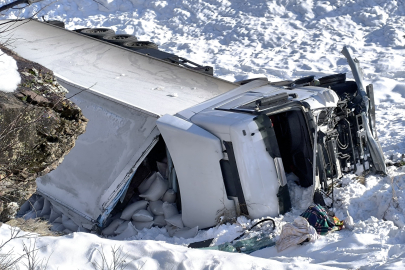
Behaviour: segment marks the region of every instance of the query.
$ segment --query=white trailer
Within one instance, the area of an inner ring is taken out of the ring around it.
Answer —
[[[309,77],[294,81],[272,83],[262,79],[238,84],[227,81],[75,32],[37,21],[17,22],[12,34],[14,51],[23,57],[39,63],[53,71],[62,85],[68,89],[73,101],[78,105],[89,120],[86,132],[78,138],[76,145],[58,168],[37,180],[37,191],[80,227],[91,229],[95,226],[104,227],[117,207],[125,207],[131,196],[137,196],[137,188],[147,177],[154,162],[167,160],[168,171],[166,176],[170,188],[177,193],[177,206],[182,215],[182,222],[188,227],[206,228],[216,225],[220,215],[236,216],[242,214],[254,218],[276,216],[289,210],[291,206],[285,171],[298,175],[300,185],[311,189],[314,194],[321,194],[333,179],[340,178],[343,172],[385,172],[385,163],[375,132],[372,87],[364,89],[357,61],[353,61],[348,50],[343,50],[351,66],[357,82],[346,81],[344,73],[318,79]]]

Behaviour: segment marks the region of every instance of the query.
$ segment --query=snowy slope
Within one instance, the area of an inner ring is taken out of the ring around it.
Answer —
[[[348,71],[344,59],[339,52],[344,44],[351,45],[355,53],[364,63],[366,78],[371,80],[381,76],[392,78],[404,77],[403,67],[405,59],[402,52],[405,39],[405,4],[403,0],[367,0],[359,1],[343,0],[321,1],[306,0],[248,1],[244,0],[224,1],[209,0],[205,1],[191,0],[176,1],[146,0],[105,0],[97,1],[65,0],[54,3],[50,0],[25,9],[11,12],[9,17],[30,16],[39,10],[38,17],[45,16],[45,19],[57,19],[64,20],[70,29],[82,27],[111,27],[119,33],[135,34],[140,40],[150,40],[159,44],[162,49],[179,54],[215,67],[217,76],[239,79],[259,75],[273,76],[285,79],[310,74],[323,74]]]
[[[135,34],[140,40],[149,40],[158,44],[162,50],[175,53],[201,64],[214,66],[215,75],[232,81],[255,77],[266,76],[270,80],[289,79],[307,75],[318,76],[341,72],[348,72],[348,78],[352,76],[344,58],[340,53],[343,45],[351,46],[356,57],[361,61],[366,82],[374,84],[377,106],[377,125],[380,141],[387,159],[397,161],[404,158],[405,150],[405,104],[405,0],[333,0],[329,1],[305,0],[244,1],[186,0],[165,1],[161,0],[101,0],[97,1],[63,0],[56,2],[46,0],[30,7],[5,13],[4,18],[27,17],[37,12],[40,18],[64,20],[69,29],[88,27],[111,27],[119,33]],[[38,239],[38,245],[47,246],[40,250],[42,256],[50,256],[49,269],[93,269],[90,262],[98,259],[96,249],[102,246],[108,251],[111,246],[122,245],[125,252],[129,252],[131,261],[129,269],[327,269],[327,267],[345,269],[396,269],[405,268],[405,193],[405,167],[400,168],[390,167],[388,177],[372,175],[362,179],[350,174],[344,177],[340,188],[335,189],[335,212],[339,218],[345,218],[347,209],[356,223],[353,231],[346,230],[322,237],[317,242],[291,248],[279,253],[272,247],[255,252],[250,256],[188,249],[182,246],[188,243],[218,236],[217,244],[236,238],[242,226],[246,226],[251,222],[242,218],[234,225],[223,225],[207,231],[201,231],[195,239],[169,238],[164,229],[143,230],[133,241],[113,241],[82,233],[77,233],[59,238],[47,237]],[[305,209],[305,191],[295,188],[296,203],[293,211],[277,219],[280,224],[277,233],[284,222],[290,222]],[[0,228],[0,239],[6,239],[9,232],[5,225]],[[21,250],[19,241],[15,240],[15,250]]]
[[[15,60],[10,56],[4,53],[0,50],[0,91],[7,92],[14,92],[21,80],[20,76],[17,70],[17,65]]]

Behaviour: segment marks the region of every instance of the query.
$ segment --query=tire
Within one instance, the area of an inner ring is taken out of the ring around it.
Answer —
[[[298,79],[294,81],[294,84],[299,85],[312,82],[314,80],[315,76],[308,76],[306,77],[305,77]]]
[[[267,77],[256,77],[258,78],[253,78],[239,81],[234,82],[237,84],[242,85],[243,85],[256,80],[268,81]]]
[[[100,39],[104,37],[105,36],[111,36],[115,34],[115,31],[111,29],[107,28],[92,28],[88,29],[85,29],[80,31],[80,33],[96,38],[100,38]]]
[[[127,42],[122,45],[125,47],[133,50],[146,49],[158,49],[158,45],[152,42],[146,41],[137,41],[135,42]]]
[[[46,21],[46,23],[50,24],[63,28],[65,28],[65,23],[62,21],[52,20],[48,20],[50,21]]]
[[[111,35],[105,36],[102,38],[105,42],[106,41],[119,45],[122,45],[127,42],[136,42],[137,40],[138,39],[134,36],[126,34],[120,34],[116,35]]]
[[[327,76],[320,78],[319,77],[320,85],[329,85],[333,84],[344,83],[346,80],[346,74],[344,73],[338,73],[340,74],[335,74]]]

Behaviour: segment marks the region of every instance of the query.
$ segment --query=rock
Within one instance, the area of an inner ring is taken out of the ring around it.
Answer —
[[[19,208],[19,205],[15,202],[12,202],[5,204],[4,210],[2,212],[2,216],[6,217],[5,218],[5,219],[9,219],[13,218],[16,214]]]
[[[62,161],[65,155],[74,147],[77,137],[86,131],[87,120],[83,115],[79,107],[65,97],[67,90],[59,85],[52,71],[38,64],[22,58],[10,50],[0,45],[0,49],[5,53],[11,56],[16,60],[21,81],[16,91],[12,93],[0,92],[0,221],[5,222],[10,218],[15,211],[15,204],[9,204],[13,202],[19,206],[27,200],[36,189],[35,179],[55,169]]]

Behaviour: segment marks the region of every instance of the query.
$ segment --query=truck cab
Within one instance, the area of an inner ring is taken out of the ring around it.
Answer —
[[[157,120],[157,125],[171,155],[177,176],[182,202],[183,222],[190,227],[198,224],[203,227],[215,225],[219,215],[244,215],[253,219],[265,216],[275,216],[288,212],[292,207],[285,173],[294,173],[298,178],[298,185],[311,190],[315,202],[324,204],[323,196],[333,191],[333,181],[341,177],[343,172],[361,174],[372,172],[386,173],[383,155],[376,134],[373,92],[372,85],[367,86],[367,91],[362,90],[363,83],[357,73],[360,68],[354,64],[353,72],[358,81],[346,81],[346,74],[337,74],[316,80],[312,76],[295,81],[272,83],[261,80],[247,84],[211,100],[180,112],[175,115],[166,115]],[[348,63],[355,63],[346,47],[343,52],[348,57]],[[212,210],[203,212],[194,211],[205,206]],[[244,91],[248,85],[250,90]]]

